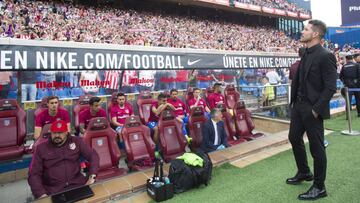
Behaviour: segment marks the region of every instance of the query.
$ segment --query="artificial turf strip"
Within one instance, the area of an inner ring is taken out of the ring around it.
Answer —
[[[343,115],[335,117],[331,118],[333,119],[325,120],[325,128],[330,130],[342,132],[340,131],[344,130],[348,130],[348,122],[345,118],[345,117],[344,113]],[[356,110],[352,110],[352,129],[355,130],[360,131],[360,117],[357,117],[357,113]]]
[[[202,203],[213,202],[244,202],[248,203],[269,202],[292,202],[297,201],[297,195],[304,192],[311,186],[311,182],[305,182],[300,185],[289,185],[285,184],[285,179],[292,176],[296,173],[296,169],[292,151],[288,150],[279,154],[243,168],[238,168],[229,164],[226,164],[213,170],[213,178],[209,186],[190,190],[184,193],[175,195],[175,197],[167,202],[198,202]],[[352,137],[342,135],[338,132],[334,132],[326,137],[330,144],[327,149],[328,161],[328,170],[326,184],[328,196],[316,202],[328,202],[341,203],[360,202],[360,136]],[[333,121],[326,124],[339,127],[338,120],[332,119]],[[308,155],[310,164],[312,167],[312,159],[309,152]],[[307,145],[307,153],[309,150]]]

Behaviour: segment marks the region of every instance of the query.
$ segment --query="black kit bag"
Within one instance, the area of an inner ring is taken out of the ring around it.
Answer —
[[[194,153],[203,159],[203,167],[186,165],[184,161],[180,159],[176,159],[172,161],[170,166],[169,173],[169,178],[171,182],[174,186],[174,192],[179,193],[184,192],[190,189],[195,187],[199,187],[201,184],[208,185],[211,179],[212,169],[213,166],[210,158],[206,152],[199,150]]]
[[[169,177],[170,181],[174,186],[174,192],[177,193],[181,193],[186,191],[194,187],[195,183],[197,182],[197,178],[190,167],[186,165],[184,161],[180,159],[174,159],[176,160],[172,160],[170,165],[169,172]]]
[[[153,177],[147,180],[147,192],[150,197],[157,202],[159,202],[167,200],[172,198],[174,194],[174,187],[172,183],[170,182],[169,178],[164,176],[163,169],[163,160],[156,159],[155,162],[155,166],[154,173]]]
[[[193,172],[196,175],[197,179],[196,177],[197,183],[196,181],[195,186],[201,186],[199,185],[204,184],[207,186],[210,182],[212,174],[212,170],[213,166],[212,162],[208,154],[202,151],[202,150],[198,150],[195,152],[194,153],[203,159],[203,167],[197,167],[199,166],[193,167],[195,166],[189,166],[191,167]]]

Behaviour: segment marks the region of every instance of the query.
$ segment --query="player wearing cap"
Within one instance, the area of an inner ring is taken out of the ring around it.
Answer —
[[[91,184],[95,182],[95,178],[99,167],[99,157],[95,150],[91,149],[88,145],[84,143],[80,137],[69,136],[67,123],[61,119],[52,123],[50,130],[51,131],[51,135],[47,141],[37,146],[32,159],[29,169],[29,173],[28,182],[35,198],[40,198],[49,195],[67,190],[87,184]],[[85,177],[80,170],[80,156],[90,162],[89,176]]]

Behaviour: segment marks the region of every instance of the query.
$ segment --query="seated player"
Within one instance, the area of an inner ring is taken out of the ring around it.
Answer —
[[[95,150],[91,149],[80,137],[69,136],[68,123],[62,120],[57,121],[53,122],[50,128],[51,136],[47,141],[42,143],[36,147],[29,169],[28,183],[35,198],[40,198],[74,188],[84,185],[94,184],[96,176],[99,166],[99,157]],[[80,164],[80,156],[90,162],[89,175],[86,177],[81,173]]]
[[[124,93],[118,93],[116,98],[117,102],[117,103],[112,106],[110,112],[111,123],[112,123],[114,129],[117,133],[119,141],[119,147],[120,149],[124,149],[124,144],[122,140],[121,132],[123,127],[125,123],[126,118],[132,115],[133,115],[133,109],[131,105],[129,103],[125,102],[125,97]]]
[[[217,107],[218,104],[225,104],[225,97],[222,95],[221,90],[221,83],[215,83],[214,86],[214,93],[210,94],[207,99],[208,101],[210,110],[211,110]]]
[[[167,99],[167,103],[168,103],[172,106],[169,106],[173,109],[177,119],[182,122],[182,130],[185,137],[187,138],[188,142],[192,139],[187,135],[186,127],[185,125],[187,124],[188,120],[188,110],[186,106],[183,101],[178,98],[177,99],[178,91],[175,89],[171,89],[170,94],[170,98]]]
[[[79,115],[80,133],[83,135],[85,133],[85,129],[86,129],[89,123],[89,122],[92,118],[101,117],[106,117],[106,112],[105,110],[101,108],[100,104],[100,100],[102,100],[98,97],[91,97],[89,101],[89,105],[91,106],[81,111]]]
[[[43,111],[38,115],[37,115],[35,119],[35,123],[34,138],[37,140],[40,136],[42,129],[42,127],[46,124],[53,123],[54,121],[61,120],[66,121],[67,125],[68,132],[70,132],[70,120],[68,111],[62,108],[59,108],[59,98],[56,96],[51,96],[47,98],[47,104],[48,110]]]
[[[150,129],[154,130],[154,134],[153,139],[156,145],[158,142],[158,127],[159,116],[161,115],[162,111],[166,109],[168,107],[173,108],[173,106],[168,103],[167,102],[167,97],[165,94],[161,93],[158,96],[158,101],[153,103],[151,106],[151,110],[149,119],[148,126]]]
[[[199,88],[194,88],[193,93],[194,97],[189,100],[188,99],[188,104],[190,108],[190,109],[197,106],[202,106],[205,111],[206,116],[209,118],[210,116],[209,117],[210,113],[210,110],[205,101],[200,95],[201,91]]]

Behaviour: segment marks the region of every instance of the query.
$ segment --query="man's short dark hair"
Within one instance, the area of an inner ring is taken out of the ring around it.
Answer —
[[[348,60],[353,60],[354,58],[354,56],[352,55],[349,55],[345,56],[345,59]]]
[[[49,96],[47,99],[47,103],[51,102],[49,101],[55,99],[59,100],[60,99],[56,96]]]
[[[174,92],[178,92],[178,90],[174,88],[175,89],[171,89],[170,91],[170,95]]]
[[[200,90],[200,88],[196,88],[198,87],[194,88],[193,87],[193,92],[197,91],[195,90]]]
[[[122,92],[119,92],[117,95],[117,97],[124,96],[126,95]]]
[[[267,76],[263,76],[262,80],[263,79],[267,79],[265,80],[269,81],[269,78]]]
[[[353,55],[354,58],[358,58],[356,57],[360,56],[360,53],[357,53]]]
[[[163,94],[165,93],[160,93],[157,98],[159,100],[163,99],[167,99],[167,95]]]
[[[216,113],[219,112],[221,113],[221,110],[219,108],[215,108],[211,110],[210,114],[211,118],[214,118]]]
[[[302,57],[304,54],[306,50],[306,48],[305,47],[301,47],[300,49],[299,47],[298,53],[299,57]]]
[[[91,97],[89,101],[89,105],[91,106],[94,105],[95,102],[99,102],[102,100],[100,98],[95,96],[96,97]]]
[[[223,85],[221,84],[223,83],[216,82],[214,85],[214,87],[219,86]]]
[[[313,25],[312,26],[313,31],[315,31],[319,33],[320,38],[321,40],[324,36],[326,32],[327,28],[325,23],[319,20],[311,20],[310,19],[309,24]]]

